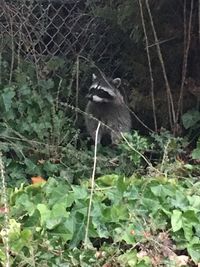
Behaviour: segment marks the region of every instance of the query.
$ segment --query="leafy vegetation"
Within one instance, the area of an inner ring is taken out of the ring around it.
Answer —
[[[12,83],[3,82],[1,86],[0,107],[1,114],[0,127],[0,140],[6,172],[6,179],[8,187],[8,204],[9,208],[8,227],[9,252],[12,266],[153,266],[180,266],[199,262],[200,237],[199,233],[200,213],[200,185],[195,176],[199,175],[200,170],[198,165],[186,163],[178,158],[186,152],[187,140],[179,137],[175,137],[169,132],[162,128],[159,134],[154,133],[149,137],[142,137],[135,131],[124,136],[124,140],[116,147],[98,147],[98,154],[95,185],[87,239],[86,238],[86,226],[91,188],[89,177],[91,176],[93,163],[93,146],[89,147],[86,140],[79,141],[82,134],[75,127],[73,122],[74,116],[74,111],[60,104],[62,98],[73,103],[73,97],[65,94],[64,87],[68,84],[67,80],[59,88],[60,80],[52,78],[37,80],[35,71],[31,64],[23,63],[22,68],[16,68],[13,73]],[[4,205],[5,198],[2,191],[0,210],[1,241],[0,246],[0,260],[3,266],[6,262],[5,244],[6,240],[4,229],[6,209]],[[198,119],[193,124],[190,116],[197,116],[189,112],[183,116],[184,128],[196,129]],[[197,148],[191,153],[193,160],[198,160],[199,142]],[[55,59],[54,66],[61,67],[60,62]],[[6,77],[6,62],[4,60],[5,72],[3,77]]]
[[[58,80],[49,79],[37,81],[34,70],[31,77],[30,73],[31,64],[26,64],[22,70],[15,70],[12,84],[8,85],[3,85],[1,89],[2,93],[0,97],[0,110],[1,114],[0,129],[1,146],[5,156],[4,161],[6,165],[6,172],[8,176],[8,184],[19,185],[26,180],[27,174],[30,177],[39,175],[45,177],[54,176],[61,177],[71,181],[77,182],[77,179],[84,179],[90,176],[93,163],[93,155],[92,151],[88,150],[86,142],[78,143],[80,133],[75,129],[73,121],[75,117],[73,111],[69,108],[63,108],[60,103],[59,89],[55,90],[58,85]],[[102,153],[99,159],[97,174],[100,175],[114,171],[129,175],[140,165],[140,156],[125,144],[122,144],[114,150],[101,148]],[[148,146],[147,139],[140,137],[136,132],[131,136],[127,136],[129,142],[134,149],[144,152]],[[63,96],[65,96],[64,88],[60,88]],[[108,161],[108,158],[115,158],[114,162]],[[54,66],[58,66],[59,62],[54,61]],[[67,83],[63,82],[64,86]]]
[[[95,172],[94,193],[91,180],[94,158],[94,146],[89,143],[85,133],[82,112],[84,105],[84,86],[77,95],[77,81],[80,77],[88,86],[91,64],[89,60],[79,61],[81,57],[73,64],[74,57],[64,60],[56,56],[49,60],[45,58],[45,64],[33,64],[22,59],[19,54],[12,51],[12,55],[6,51],[0,53],[0,160],[1,187],[0,198],[0,264],[5,267],[9,256],[11,266],[73,267],[71,266],[117,267],[200,266],[200,140],[199,136],[200,124],[200,113],[198,109],[191,108],[199,98],[192,99],[190,93],[195,97],[198,93],[197,78],[199,74],[198,67],[194,68],[192,57],[196,58],[198,53],[194,53],[195,43],[192,38],[189,54],[184,51],[184,58],[191,57],[188,63],[188,78],[183,76],[180,83],[180,67],[183,57],[181,53],[183,37],[180,28],[184,28],[181,22],[183,7],[182,1],[162,1],[158,4],[154,1],[150,4],[155,23],[161,27],[155,31],[164,32],[167,45],[163,43],[161,48],[170,84],[175,89],[182,81],[184,94],[179,104],[176,89],[172,91],[175,110],[181,117],[176,129],[173,133],[161,127],[169,127],[168,104],[163,96],[163,73],[158,62],[156,49],[150,51],[154,76],[159,78],[155,80],[156,118],[161,120],[157,131],[145,136],[137,131],[125,135],[117,147],[98,145],[97,162]],[[149,71],[143,44],[144,39],[139,6],[137,0],[113,1],[87,0],[85,4],[93,15],[110,21],[113,27],[113,34],[102,40],[102,47],[96,50],[98,57],[108,37],[112,44],[108,51],[115,50],[117,58],[108,64],[98,58],[99,65],[105,71],[117,69],[130,83],[134,89],[129,100],[136,113],[146,116],[145,121],[152,116],[152,99],[148,96],[150,87],[146,77]],[[187,35],[197,35],[196,12],[194,12],[194,32],[189,32],[189,24],[185,25],[188,30]],[[150,23],[145,21],[151,44],[154,40]],[[192,11],[184,0],[186,11],[186,24]],[[113,49],[120,39],[123,51]],[[189,94],[191,98],[188,105],[183,101]],[[81,22],[77,21],[76,31]],[[176,45],[170,46],[171,39]],[[75,81],[75,75],[81,76]],[[147,6],[143,9],[148,12]],[[183,41],[187,41],[186,35]]]
[[[78,185],[71,185],[65,181],[58,181],[53,178],[49,178],[48,182],[34,184],[27,186],[23,185],[19,188],[10,190],[9,195],[10,214],[9,237],[13,266],[20,266],[20,264],[31,266],[77,266],[101,266],[106,263],[112,265],[123,263],[122,266],[152,266],[151,260],[157,261],[158,267],[168,261],[168,266],[174,266],[174,261],[179,260],[175,252],[186,250],[194,262],[200,262],[199,208],[200,204],[200,181],[192,182],[182,179],[169,179],[160,175],[154,178],[148,177],[136,177],[132,176],[128,178],[114,174],[100,177],[96,181],[96,188],[93,198],[93,205],[89,230],[90,245],[83,249],[89,197],[89,182],[85,181]],[[3,248],[1,244],[1,261],[4,261]],[[1,224],[3,224],[3,216],[1,216]]]

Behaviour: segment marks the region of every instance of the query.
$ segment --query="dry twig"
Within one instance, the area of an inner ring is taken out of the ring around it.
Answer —
[[[188,57],[190,45],[191,39],[192,26],[192,22],[193,10],[194,2],[195,1],[191,0],[190,11],[188,26],[188,30],[187,32],[186,17],[186,0],[184,0],[184,6],[183,10],[184,14],[183,13],[184,21],[184,53],[183,57],[182,74],[182,78],[180,92],[178,103],[178,106],[176,116],[176,123],[177,123],[181,112],[183,96],[184,87],[186,76],[188,61]]]
[[[175,123],[175,113],[174,104],[172,96],[171,90],[166,72],[165,66],[162,54],[159,43],[153,20],[148,0],[145,1],[149,17],[153,33],[157,50],[159,60],[160,60],[162,70],[165,82],[167,97],[169,114],[169,118],[171,127],[172,130]]]
[[[90,219],[91,214],[92,202],[94,190],[95,184],[95,174],[96,170],[97,156],[97,143],[99,131],[101,124],[101,122],[99,122],[96,130],[95,139],[94,155],[94,159],[93,170],[91,180],[91,187],[89,203],[88,210],[87,221],[85,234],[84,243],[86,247],[88,244],[88,235]]]
[[[4,243],[5,245],[5,254],[6,256],[5,267],[10,267],[10,259],[9,250],[10,252],[9,243],[9,235],[8,237],[9,231],[9,215],[8,202],[6,188],[6,183],[4,166],[2,157],[2,153],[0,151],[0,171],[1,175],[2,191],[3,206],[4,216],[4,226],[2,230]]]
[[[149,44],[147,34],[145,23],[143,11],[143,8],[141,0],[139,0],[140,11],[141,15],[142,24],[145,38],[146,48],[148,62],[149,70],[151,85],[151,90],[152,106],[153,110],[154,126],[156,133],[157,131],[157,121],[155,107],[154,89],[154,82],[152,70],[151,57],[150,59]]]

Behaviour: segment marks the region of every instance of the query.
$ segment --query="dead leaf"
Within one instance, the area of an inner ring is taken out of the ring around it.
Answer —
[[[152,265],[155,266],[160,266],[162,261],[161,256],[162,255],[155,255],[155,256],[151,258]]]
[[[40,176],[34,176],[36,177],[31,177],[32,184],[40,183],[45,182],[47,181],[42,177]]]
[[[4,207],[0,207],[0,214],[5,214],[9,212],[9,209]]]
[[[104,258],[106,254],[105,251],[97,251],[95,255],[95,256],[97,259],[102,258]]]
[[[147,239],[151,237],[151,233],[149,232],[144,231],[143,234],[143,236]]]
[[[130,235],[135,235],[135,231],[133,229],[130,231]]]
[[[44,159],[40,159],[39,161],[38,159],[38,164],[44,164],[45,162],[45,160]]]
[[[171,261],[172,261],[176,262],[176,266],[179,267],[183,266],[187,266],[187,265],[189,261],[189,257],[185,255],[183,255],[177,256],[174,252],[174,255],[169,257]]]
[[[146,256],[148,255],[146,251],[141,250],[141,251],[137,253],[137,257],[140,259],[142,259]]]

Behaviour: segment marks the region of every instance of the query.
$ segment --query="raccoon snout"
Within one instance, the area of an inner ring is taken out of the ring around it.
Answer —
[[[92,95],[91,94],[87,94],[85,97],[89,100],[92,100]]]

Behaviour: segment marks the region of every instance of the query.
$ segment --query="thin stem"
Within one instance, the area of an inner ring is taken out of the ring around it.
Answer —
[[[176,122],[178,122],[179,116],[181,111],[183,95],[185,81],[186,77],[188,61],[188,57],[190,46],[191,38],[192,22],[193,8],[194,2],[195,1],[191,0],[190,12],[188,26],[188,31],[187,33],[186,22],[186,1],[184,1],[184,54],[183,59],[182,74],[182,78],[180,92],[178,103],[178,106],[176,116]]]
[[[78,101],[79,95],[79,56],[77,56],[76,67],[76,107],[80,106],[79,105]],[[75,122],[77,121],[78,117],[78,112],[76,112]]]
[[[101,123],[102,122],[99,122],[96,130],[95,137],[95,142],[94,153],[94,157],[93,170],[91,180],[91,187],[89,203],[88,210],[87,220],[85,236],[84,243],[86,247],[88,243],[88,238],[89,226],[91,213],[92,203],[93,196],[95,184],[95,174],[96,170],[97,156],[97,152],[98,136],[100,127]]]
[[[6,188],[6,183],[4,167],[2,156],[1,150],[0,152],[0,171],[1,175],[2,191],[3,206],[4,210],[4,224],[3,231],[4,235],[3,238],[5,245],[5,250],[6,258],[5,267],[10,267],[10,263],[9,246],[9,215],[8,202]]]
[[[58,111],[59,105],[59,99],[60,91],[62,84],[63,80],[61,77],[60,79],[57,92],[56,97],[56,102],[55,107],[56,113]]]
[[[198,2],[198,23],[199,25],[198,26],[199,38],[199,42],[200,44],[200,0]]]
[[[149,44],[147,34],[145,23],[143,11],[143,8],[141,0],[139,0],[140,11],[142,22],[143,29],[145,38],[146,48],[148,62],[149,70],[151,85],[151,90],[152,106],[153,110],[154,126],[156,133],[157,131],[157,121],[155,108],[155,104],[154,89],[154,82],[152,69],[151,58],[150,59]]]
[[[11,54],[11,58],[10,71],[9,84],[11,84],[12,80],[13,73],[14,63],[14,54],[15,56],[14,47],[14,39],[13,24],[13,20],[14,19],[10,18],[11,30],[11,45],[12,49]]]
[[[149,17],[153,33],[157,50],[158,56],[160,61],[163,74],[163,75],[165,82],[167,97],[169,113],[169,117],[171,126],[172,129],[175,123],[175,113],[174,104],[170,87],[168,79],[166,72],[165,66],[162,54],[159,43],[153,20],[153,19],[150,8],[148,0],[145,1]]]

